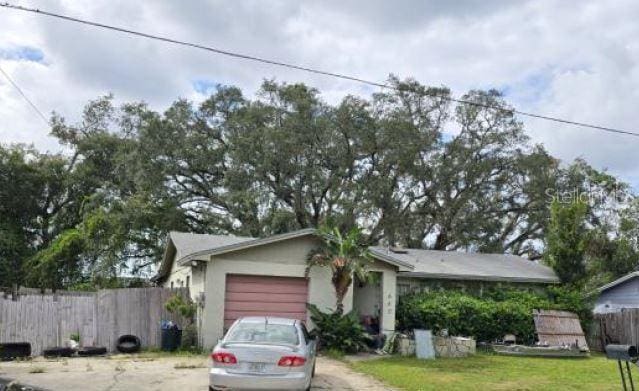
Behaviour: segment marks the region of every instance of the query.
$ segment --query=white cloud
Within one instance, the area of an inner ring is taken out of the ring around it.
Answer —
[[[450,86],[458,95],[472,88],[498,88],[504,90],[509,100],[519,109],[637,131],[635,114],[639,88],[639,2],[630,0],[565,2],[560,0],[524,1],[395,2],[371,1],[301,3],[284,1],[134,2],[120,0],[76,1],[50,0],[21,4],[236,51],[381,81],[391,72],[403,77],[413,76],[425,84]],[[196,80],[238,85],[251,95],[265,77],[292,82],[303,81],[321,90],[327,100],[334,102],[349,93],[368,95],[372,89],[354,83],[220,56],[12,10],[0,9],[0,48],[23,47],[39,49],[45,57],[41,63],[2,56],[0,62],[43,112],[56,111],[71,119],[77,119],[86,101],[112,91],[119,100],[143,100],[160,110],[178,97],[203,99],[193,86]],[[524,118],[533,141],[544,143],[554,154],[567,161],[582,156],[597,168],[606,168],[639,186],[638,139]],[[32,142],[42,149],[57,149],[40,120],[12,88],[0,78],[0,142]]]

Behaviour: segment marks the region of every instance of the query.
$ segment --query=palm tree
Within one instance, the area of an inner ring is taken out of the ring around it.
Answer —
[[[332,274],[332,283],[335,289],[336,301],[336,312],[342,315],[344,308],[343,301],[353,280],[353,275],[356,275],[360,280],[364,281],[367,276],[367,264],[371,262],[371,257],[366,246],[362,245],[361,235],[361,230],[356,227],[352,229],[343,235],[337,227],[322,226],[318,230],[318,234],[323,242],[322,246],[312,251],[309,255],[306,272],[307,276],[312,266],[330,267]]]

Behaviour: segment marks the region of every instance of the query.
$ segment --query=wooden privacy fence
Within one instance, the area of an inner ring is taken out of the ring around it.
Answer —
[[[639,309],[623,309],[618,312],[603,314],[595,314],[589,336],[589,342],[592,350],[603,351],[606,344],[620,344],[639,345]]]
[[[79,333],[82,346],[105,346],[110,351],[114,351],[117,338],[125,334],[132,334],[139,337],[143,347],[158,347],[160,343],[160,320],[170,320],[184,325],[183,319],[167,312],[163,305],[175,293],[188,299],[188,288],[169,289],[163,288],[128,288],[122,289],[103,290],[96,292],[64,292],[41,294],[27,291],[28,293],[21,292],[17,297],[6,295],[0,297],[0,342],[31,342],[33,354],[38,356],[46,347],[63,346],[72,334]]]

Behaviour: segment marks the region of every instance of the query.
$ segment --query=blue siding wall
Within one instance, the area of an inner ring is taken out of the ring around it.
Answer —
[[[614,312],[624,308],[639,308],[639,278],[632,278],[601,293],[595,304],[594,312],[599,313]]]

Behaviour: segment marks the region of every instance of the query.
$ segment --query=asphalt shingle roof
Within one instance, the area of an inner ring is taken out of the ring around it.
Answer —
[[[600,292],[613,288],[625,282],[634,278],[639,277],[639,271],[634,271],[615,280],[598,288],[597,291]]]
[[[460,252],[413,249],[403,249],[399,251],[394,251],[385,247],[370,247],[371,254],[382,260],[400,266],[399,276],[422,278],[519,282],[555,283],[560,281],[552,269],[539,263],[513,255],[501,254],[468,253]],[[233,249],[244,242],[248,246],[271,241],[280,236],[288,237],[296,233],[284,234],[262,239],[225,235],[198,234],[178,232],[170,232],[169,236],[176,250],[175,261],[191,255],[195,256],[200,252],[222,251],[228,248]],[[159,272],[161,276],[169,271],[171,259],[165,258]],[[295,231],[306,234],[306,230]]]
[[[400,276],[428,278],[493,281],[518,282],[529,282],[552,283],[559,282],[558,278],[551,268],[534,261],[528,260],[518,256],[502,254],[468,253],[463,252],[411,249],[402,249],[400,253],[384,247],[370,247],[373,254],[397,259],[415,266],[412,271],[399,273]]]
[[[191,233],[177,232],[174,231],[169,234],[171,240],[175,246],[177,251],[177,255],[176,260],[200,251],[210,250],[216,248],[248,241],[255,240],[251,237],[244,237],[228,235],[195,234]]]

